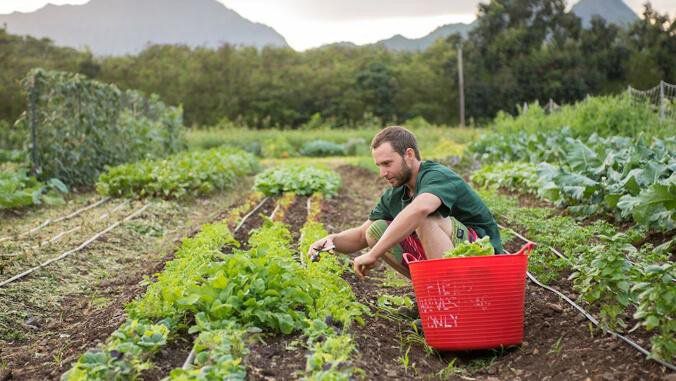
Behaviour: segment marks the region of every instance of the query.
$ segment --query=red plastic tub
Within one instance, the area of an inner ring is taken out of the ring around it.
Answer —
[[[410,253],[405,253],[404,257],[409,267],[425,338],[428,345],[439,350],[463,350],[486,349],[519,344],[523,341],[525,290],[528,255],[534,247],[534,243],[527,243],[517,253],[489,256],[451,258],[417,261]]]

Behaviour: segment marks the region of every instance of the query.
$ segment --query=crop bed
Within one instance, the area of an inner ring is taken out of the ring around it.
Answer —
[[[144,279],[161,270],[166,262],[172,258],[177,245],[183,237],[194,235],[204,223],[214,219],[218,211],[242,202],[253,182],[246,179],[229,194],[219,194],[206,198],[169,202],[157,201],[140,215],[105,234],[80,251],[0,288],[0,380],[10,376],[19,380],[35,380],[58,379],[84,351],[102,341],[121,324],[125,317],[124,306],[145,290]],[[144,204],[140,201],[109,200],[68,219],[51,223],[29,235],[15,238],[49,220],[53,221],[94,204],[101,197],[90,193],[75,198],[69,203],[61,207],[40,208],[20,214],[4,213],[1,234],[12,238],[0,243],[1,254],[21,254],[1,259],[5,269],[0,276],[2,280],[30,268],[37,263],[77,246],[113,222],[119,220]],[[43,246],[35,252],[21,249],[50,239],[64,231],[72,231],[54,242]],[[98,217],[109,213],[106,222],[97,221]]]
[[[308,338],[308,328],[287,330],[266,329],[244,334],[247,350],[240,350],[239,342],[233,338],[227,353],[221,352],[219,365],[226,356],[231,377],[258,380],[281,379],[458,379],[481,380],[512,379],[582,379],[625,380],[662,379],[669,372],[620,341],[591,326],[585,318],[555,295],[529,282],[526,289],[525,341],[521,346],[496,350],[459,353],[439,353],[427,347],[402,307],[409,307],[414,298],[410,283],[382,265],[376,268],[368,278],[360,280],[351,272],[348,263],[342,263],[342,277],[363,307],[361,316],[352,316],[349,326],[328,330],[337,334],[324,341]],[[351,166],[340,166],[335,169],[342,179],[342,186],[333,198],[320,198],[287,194],[266,198],[241,195],[228,207],[211,204],[209,220],[202,219],[201,223],[224,221],[240,246],[235,250],[230,243],[221,247],[220,252],[228,257],[242,250],[253,250],[259,243],[249,241],[250,234],[265,225],[267,218],[281,223],[290,234],[289,249],[294,260],[304,266],[302,255],[308,239],[308,216],[331,233],[363,223],[385,184],[368,170]],[[51,339],[41,339],[33,332],[25,338],[3,342],[1,357],[15,379],[55,379],[73,366],[79,355],[104,341],[125,319],[123,304],[144,293],[143,276],[159,272],[165,263],[174,258],[172,250],[146,264],[140,274],[113,276],[106,284],[116,287],[118,295],[103,309],[91,314],[89,297],[73,295],[66,298],[68,307],[63,324],[42,326],[38,330],[51,332]],[[199,336],[205,341],[205,332],[189,332],[188,328],[196,323],[191,313],[182,314],[184,320],[166,336],[168,342],[157,341],[149,360],[153,363],[136,376],[146,380],[160,380],[172,374],[173,379],[195,379],[201,365],[214,361],[215,348],[198,350],[197,362],[189,362],[185,370],[181,370]],[[554,284],[567,296],[576,296],[569,284],[562,282]],[[59,363],[55,364],[59,337],[67,344]],[[38,361],[32,355],[38,346],[50,351]],[[197,236],[203,231],[192,225],[182,237]],[[505,244],[511,252],[523,243],[514,238]],[[261,207],[240,225],[241,218],[256,205]],[[345,339],[344,345],[327,346]],[[540,202],[524,199],[524,204]]]

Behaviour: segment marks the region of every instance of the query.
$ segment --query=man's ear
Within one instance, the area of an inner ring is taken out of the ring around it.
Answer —
[[[407,159],[414,159],[415,157],[415,151],[411,148],[407,148],[405,152],[405,155]]]

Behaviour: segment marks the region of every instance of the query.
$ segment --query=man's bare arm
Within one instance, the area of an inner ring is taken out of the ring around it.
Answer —
[[[399,213],[388,227],[381,238],[371,250],[371,252],[374,256],[379,257],[386,253],[393,246],[402,241],[418,227],[428,215],[438,209],[441,204],[441,200],[436,196],[429,193],[424,193],[419,195],[406,207]]]
[[[377,260],[396,244],[400,242],[407,236],[411,234],[424,220],[427,216],[436,210],[441,205],[441,201],[437,196],[427,193],[422,193],[415,198],[412,202],[399,213],[385,231],[383,235],[369,252],[358,257],[354,260],[353,264],[356,274],[362,277],[376,264]]]

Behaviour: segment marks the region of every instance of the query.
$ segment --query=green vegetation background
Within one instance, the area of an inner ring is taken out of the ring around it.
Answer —
[[[295,128],[312,122],[317,116],[335,126],[356,125],[366,117],[397,123],[420,115],[432,123],[454,125],[458,122],[457,77],[457,57],[458,35],[439,41],[424,52],[391,52],[375,46],[359,47],[329,46],[302,52],[278,48],[255,49],[224,46],[216,50],[175,45],[152,46],[137,55],[97,58],[90,53],[55,46],[47,39],[13,36],[0,28],[0,119],[12,123],[25,109],[26,101],[19,82],[31,68],[38,67],[83,73],[89,77],[127,89],[159,94],[162,100],[171,105],[183,105],[187,125],[215,125],[224,118],[252,128],[276,127]],[[560,104],[576,102],[589,94],[596,95],[622,92],[628,84],[643,89],[655,86],[659,80],[676,83],[676,27],[673,20],[646,7],[643,18],[625,30],[596,19],[590,29],[583,29],[577,16],[565,12],[565,2],[560,0],[494,1],[479,6],[477,27],[463,43],[467,114],[477,122],[491,119],[500,110],[513,113],[517,104],[539,100],[544,103],[550,98]]]

